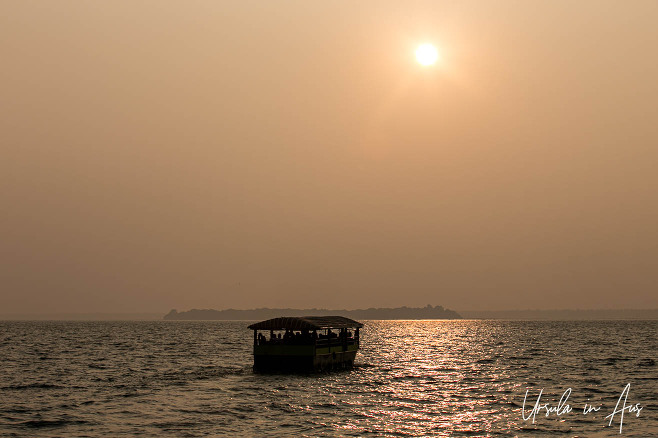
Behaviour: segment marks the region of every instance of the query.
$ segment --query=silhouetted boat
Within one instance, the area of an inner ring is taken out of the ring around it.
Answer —
[[[308,316],[306,317],[282,317],[266,320],[249,326],[254,332],[254,370],[260,372],[274,371],[279,372],[322,371],[336,369],[344,369],[353,367],[356,354],[359,347],[359,329],[364,325],[351,319],[339,316]],[[268,336],[263,335],[262,331],[267,332]]]

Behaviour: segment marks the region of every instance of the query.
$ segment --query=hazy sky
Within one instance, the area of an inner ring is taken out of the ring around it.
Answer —
[[[190,308],[317,307],[346,308],[438,304],[457,309],[580,308],[658,308],[658,3],[654,1],[430,1],[426,2],[190,1],[53,1],[3,0],[0,9],[0,312],[101,312],[186,310]],[[423,67],[413,58],[416,47],[425,41],[437,45],[441,59],[433,66]]]

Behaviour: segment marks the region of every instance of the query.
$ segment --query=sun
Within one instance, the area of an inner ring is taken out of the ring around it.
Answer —
[[[418,62],[423,65],[428,66],[433,64],[437,61],[438,57],[438,51],[434,45],[426,43],[419,46],[415,52]]]

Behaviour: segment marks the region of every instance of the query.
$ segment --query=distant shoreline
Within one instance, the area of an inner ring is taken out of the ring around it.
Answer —
[[[481,311],[455,311],[438,306],[429,306],[422,308],[411,308],[407,307],[391,308],[375,308],[351,310],[307,309],[272,309],[268,308],[244,310],[230,309],[223,310],[203,309],[194,309],[184,312],[173,310],[163,318],[166,320],[258,320],[284,316],[339,315],[363,320],[444,319],[481,319],[504,320],[658,320],[658,309],[550,309],[544,310],[536,309]]]
[[[324,316],[333,315],[349,317],[355,319],[369,320],[386,319],[392,320],[415,319],[462,319],[462,316],[455,311],[438,306],[428,306],[420,308],[401,307],[393,308],[374,308],[350,310],[342,309],[319,309],[265,308],[243,310],[233,309],[218,310],[210,309],[193,309],[188,311],[180,312],[174,309],[164,316],[164,320],[257,320],[268,319],[283,316]]]
[[[355,319],[379,319],[383,320],[416,319],[468,319],[491,320],[633,320],[658,320],[658,309],[550,309],[546,310],[534,309],[518,310],[460,310],[455,312],[460,318],[423,317],[419,315],[415,317],[379,317],[375,318],[359,316]],[[61,313],[14,313],[0,314],[0,321],[150,321],[175,320],[202,320],[204,319],[163,318],[163,314],[154,312],[108,313],[97,312],[89,313],[59,312]],[[297,316],[309,315],[328,312],[339,315],[343,312],[347,312],[346,316],[355,311],[345,310],[309,309],[266,309],[276,316],[288,315]],[[234,312],[237,317],[231,318],[226,317],[221,319],[211,318],[211,320],[254,320],[267,319],[268,315],[261,317],[254,314],[248,318],[249,313],[237,314],[251,311],[228,309],[220,312]],[[176,312],[181,315],[187,312]],[[263,309],[251,309],[254,311]],[[411,310],[415,308],[405,308]]]
[[[460,311],[459,313],[466,319],[495,319],[518,320],[654,320],[658,319],[658,309],[551,309],[547,310],[531,309],[524,310],[506,310],[484,311]]]

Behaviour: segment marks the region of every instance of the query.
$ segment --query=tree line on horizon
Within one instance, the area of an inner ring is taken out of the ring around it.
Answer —
[[[406,306],[393,308],[374,308],[350,310],[342,309],[322,309],[262,308],[245,310],[235,309],[216,310],[212,309],[192,309],[188,311],[179,312],[174,309],[164,316],[164,320],[246,320],[267,319],[285,316],[343,316],[355,319],[462,319],[461,315],[454,311],[440,306],[427,305],[426,307],[415,308]]]

